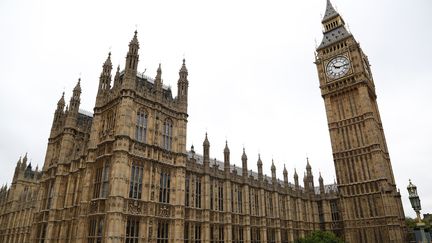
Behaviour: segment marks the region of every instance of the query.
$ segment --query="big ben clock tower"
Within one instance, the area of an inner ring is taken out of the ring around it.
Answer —
[[[326,110],[338,185],[341,201],[345,241],[350,242],[405,242],[405,231],[404,214],[399,193],[396,186],[377,103],[377,97],[368,59],[351,33],[346,29],[344,20],[334,8],[329,0],[327,0],[326,12],[322,21],[323,27],[323,39],[316,51],[316,63],[320,82],[320,87]]]

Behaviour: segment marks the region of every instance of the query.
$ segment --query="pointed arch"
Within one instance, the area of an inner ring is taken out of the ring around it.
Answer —
[[[168,119],[167,118],[164,122],[163,135],[163,148],[170,151],[172,150],[172,146],[173,130],[173,124],[172,120]]]
[[[137,113],[136,124],[135,135],[135,139],[140,142],[145,143],[146,141],[147,129],[148,117],[148,113],[143,109],[139,109]]]

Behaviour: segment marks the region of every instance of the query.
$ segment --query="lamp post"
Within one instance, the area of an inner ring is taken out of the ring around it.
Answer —
[[[409,193],[409,199],[412,206],[417,215],[417,223],[421,223],[421,217],[420,212],[421,208],[420,199],[417,193],[417,187],[413,184],[412,183],[410,178],[409,180],[409,184],[407,188],[407,189]]]
[[[426,236],[424,230],[424,226],[426,225],[422,222],[420,212],[421,208],[420,199],[417,192],[417,188],[409,179],[409,184],[407,188],[407,189],[409,193],[409,199],[412,206],[417,215],[417,221],[416,225],[419,229],[414,231],[417,231],[415,235],[416,235],[416,242],[423,243],[431,242],[426,238]]]

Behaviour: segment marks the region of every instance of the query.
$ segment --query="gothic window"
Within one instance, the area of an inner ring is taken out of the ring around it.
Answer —
[[[184,227],[184,243],[190,243],[189,228],[189,223],[187,222],[185,222]]]
[[[216,226],[212,224],[211,226],[210,224],[210,243],[216,243],[216,238],[215,231],[216,233],[215,227]]]
[[[239,226],[232,226],[232,243],[242,243],[244,242],[243,231],[243,227]]]
[[[280,215],[278,216],[282,219],[285,219],[285,210],[283,197],[281,194],[279,197],[279,201],[278,206],[279,204],[279,209]]]
[[[273,205],[272,194],[270,192],[266,192],[266,216],[271,217],[273,217]]]
[[[339,221],[340,219],[339,210],[338,205],[336,200],[332,200],[331,202],[330,200],[331,213],[332,217],[332,221]]]
[[[40,243],[44,243],[45,241],[46,233],[47,223],[42,223],[38,225],[37,242]]]
[[[48,183],[48,187],[46,193],[46,205],[45,209],[50,209],[51,207],[53,195],[53,181],[49,181]]]
[[[104,225],[104,219],[101,217],[94,217],[90,219],[89,224],[88,243],[101,243],[103,242],[102,238]]]
[[[288,237],[288,230],[285,229],[281,229],[281,242],[283,243],[287,243],[289,242]]]
[[[102,163],[97,167],[96,168],[93,186],[93,198],[105,198],[108,196],[109,184],[109,180],[110,166],[108,161],[104,161],[106,162]]]
[[[224,241],[224,229],[223,225],[212,224],[210,227],[210,243],[223,243]]]
[[[254,194],[255,199],[253,200],[255,200],[254,207],[255,205],[255,209],[254,212],[255,210],[255,215],[259,216],[259,192],[257,191],[255,191],[255,196]]]
[[[185,182],[185,206],[189,207],[189,203],[190,187],[190,179],[189,175],[186,175]]]
[[[75,205],[76,201],[76,195],[78,180],[77,178],[73,178],[71,181],[72,185],[71,183],[71,205]]]
[[[255,227],[251,227],[250,234],[251,232],[251,243],[261,243],[260,230],[260,229]]]
[[[223,199],[224,201],[223,194],[223,183],[219,183],[218,190],[218,207],[219,211],[223,211],[224,210],[223,207]]]
[[[232,185],[231,190],[231,199],[230,197],[231,201],[231,212],[234,212],[234,185]]]
[[[201,225],[199,224],[195,224],[194,231],[194,239],[193,243],[201,243]]]
[[[172,148],[173,125],[171,120],[167,119],[164,123],[163,138],[163,148],[167,150],[171,150]]]
[[[224,225],[219,225],[218,236],[218,243],[224,243]]]
[[[107,130],[110,131],[114,129],[115,121],[115,113],[113,111],[109,111],[107,117]]]
[[[242,190],[241,186],[237,186],[238,193],[236,194],[238,194],[237,197],[237,211],[238,213],[242,213]]]
[[[214,208],[214,197],[213,193],[214,195],[213,187],[214,183],[215,182],[210,183],[213,184],[213,185],[210,186],[210,210],[213,210]]]
[[[196,177],[195,186],[195,207],[197,208],[201,208],[201,179],[200,177]]]
[[[142,189],[143,169],[143,168],[144,167],[133,164],[131,169],[130,186],[129,194],[129,198],[140,199],[141,199]]]
[[[167,221],[162,221],[158,223],[157,236],[157,243],[168,243],[169,231],[169,225]]]
[[[276,243],[275,229],[270,228],[268,229],[267,230],[267,242],[270,243]]]
[[[137,115],[135,137],[137,141],[145,143],[146,141],[147,127],[147,123],[148,119],[147,118],[147,114],[143,111],[138,111]]]
[[[128,217],[126,227],[126,234],[125,243],[138,243],[139,241],[139,218],[133,217]]]
[[[323,203],[324,202],[320,201],[318,203],[318,212],[319,216],[320,230],[324,231],[325,229],[324,213],[323,210]]]
[[[164,203],[169,203],[170,193],[170,174],[167,172],[161,172],[160,177],[160,189],[159,198],[159,202]]]

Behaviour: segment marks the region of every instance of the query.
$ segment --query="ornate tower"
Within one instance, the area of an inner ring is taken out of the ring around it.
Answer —
[[[328,0],[325,14],[322,23],[324,28],[323,33],[323,39],[317,50],[315,63],[317,67],[320,83],[320,87],[326,110],[339,191],[341,197],[342,213],[345,231],[345,241],[350,242],[405,242],[405,232],[404,215],[399,193],[396,187],[388,151],[376,99],[377,97],[368,59],[353,36],[345,27],[345,23],[343,19]]]

